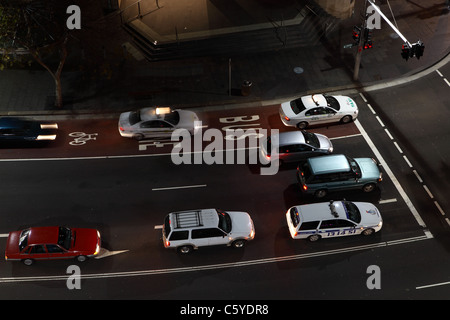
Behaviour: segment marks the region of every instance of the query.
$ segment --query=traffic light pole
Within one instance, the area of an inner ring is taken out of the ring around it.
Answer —
[[[367,0],[371,5],[378,13],[389,25],[401,38],[411,49],[412,47],[411,43],[403,36],[403,35],[390,21],[383,13],[378,6],[375,5],[371,0]]]
[[[367,15],[366,15],[363,22],[358,38],[357,47],[357,53],[356,53],[354,70],[353,79],[355,81],[357,81],[359,77],[359,72],[362,54],[363,48],[363,33],[366,27],[367,21]]]

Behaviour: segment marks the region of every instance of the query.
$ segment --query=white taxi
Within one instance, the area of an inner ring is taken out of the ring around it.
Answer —
[[[198,129],[196,124],[199,120],[198,116],[192,111],[176,109],[172,111],[170,107],[149,107],[133,111],[125,112],[120,115],[118,125],[119,132],[121,136],[138,140],[145,138],[162,137],[171,137],[174,130],[182,128],[187,130],[193,135]]]
[[[291,101],[282,103],[279,112],[281,120],[285,126],[295,126],[300,129],[304,129],[310,125],[319,125],[327,123],[336,122],[347,123],[352,121],[358,117],[358,108],[355,102],[352,98],[345,96],[335,96],[320,94],[313,94],[315,95],[304,96]]]
[[[379,231],[382,228],[383,222],[380,212],[373,204],[365,202],[337,201],[332,200],[329,202],[301,205],[291,207],[286,213],[286,218],[290,234],[293,239],[307,239],[310,241],[316,241],[322,238],[338,237],[342,236],[357,235],[361,234],[367,236]]]

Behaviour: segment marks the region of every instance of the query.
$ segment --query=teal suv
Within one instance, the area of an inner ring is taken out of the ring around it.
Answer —
[[[304,162],[300,163],[297,169],[297,178],[303,193],[313,195],[317,198],[323,198],[330,191],[353,189],[361,189],[365,192],[372,192],[376,187],[378,182],[382,181],[382,174],[379,168],[379,164],[373,158],[351,158],[344,155],[328,155],[324,156],[310,158]]]

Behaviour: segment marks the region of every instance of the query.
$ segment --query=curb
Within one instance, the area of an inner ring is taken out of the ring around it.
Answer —
[[[412,72],[410,76],[397,78],[385,81],[378,81],[371,84],[364,85],[352,84],[343,85],[334,87],[325,88],[320,92],[329,93],[338,93],[342,95],[356,94],[360,91],[370,92],[404,84],[417,80],[435,71],[450,62],[450,48],[447,54],[441,59],[429,66]],[[69,110],[56,110],[44,111],[18,111],[0,112],[0,116],[27,116],[43,120],[95,119],[106,119],[115,118],[120,115],[121,111],[99,112],[96,110],[83,110],[79,111]],[[183,108],[195,111],[228,110],[242,108],[261,107],[279,104],[288,100],[292,100],[300,96],[312,94],[318,92],[316,90],[308,91],[294,95],[279,97],[275,99],[262,101],[244,102],[233,102],[235,103],[225,102],[223,104],[209,105],[200,107],[187,105]]]

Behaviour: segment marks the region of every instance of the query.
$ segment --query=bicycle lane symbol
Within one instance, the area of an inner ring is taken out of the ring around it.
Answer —
[[[69,134],[69,136],[74,138],[74,140],[69,142],[70,145],[74,146],[78,146],[86,144],[87,141],[92,140],[96,140],[98,133],[95,133],[87,134],[83,132],[73,132]]]

